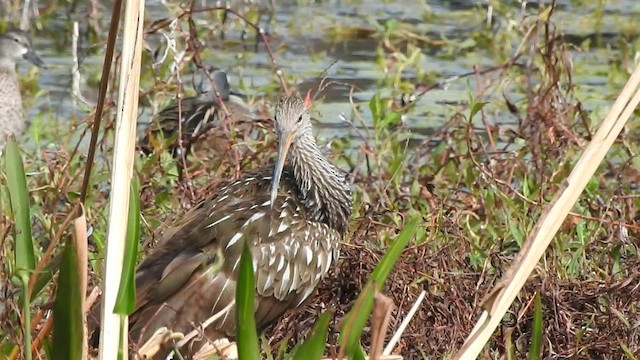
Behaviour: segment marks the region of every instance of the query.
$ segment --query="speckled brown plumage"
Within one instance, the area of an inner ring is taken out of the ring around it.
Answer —
[[[256,271],[256,323],[260,330],[280,317],[284,312],[301,304],[312,292],[338,256],[340,243],[351,215],[352,200],[350,186],[344,174],[326,160],[319,150],[312,135],[309,115],[302,100],[296,97],[284,97],[276,106],[276,127],[280,146],[275,169],[270,167],[248,175],[230,184],[200,203],[186,214],[161,240],[151,253],[140,265],[137,272],[137,300],[136,311],[131,317],[130,336],[134,347],[143,345],[157,329],[164,326],[175,332],[187,333],[234,301],[238,263],[243,244],[247,241],[253,254],[254,267]],[[206,338],[211,340],[235,336],[235,311],[233,306],[226,311],[224,316],[205,330]],[[202,345],[197,341],[181,351],[188,356]],[[285,165],[285,157],[291,161]]]

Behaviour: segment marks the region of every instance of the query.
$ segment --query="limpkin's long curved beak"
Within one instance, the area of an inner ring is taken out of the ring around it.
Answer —
[[[270,202],[271,208],[273,208],[278,191],[280,181],[285,162],[287,156],[294,136],[294,132],[289,132],[282,135],[278,142],[278,149],[277,158],[272,177],[272,182]]]

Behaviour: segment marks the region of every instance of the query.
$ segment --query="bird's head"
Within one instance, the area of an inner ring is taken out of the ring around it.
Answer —
[[[280,99],[277,104],[275,110],[275,129],[278,140],[278,149],[277,158],[272,178],[271,201],[271,207],[273,207],[277,194],[280,180],[287,156],[292,145],[296,143],[311,131],[311,127],[310,114],[308,110],[308,101],[304,101],[300,98],[296,96],[285,96]],[[308,139],[308,137],[303,138]]]
[[[46,66],[44,62],[39,57],[32,48],[31,41],[28,34],[22,30],[12,29],[7,31],[0,36],[0,60],[3,60],[15,65],[15,63],[21,59],[25,59],[39,67],[45,68]]]
[[[214,84],[222,100],[226,101],[229,100],[231,92],[226,72],[212,66],[207,69],[209,75],[205,74],[204,73],[200,81],[195,87],[200,96],[210,101],[213,101],[217,99],[213,85]]]

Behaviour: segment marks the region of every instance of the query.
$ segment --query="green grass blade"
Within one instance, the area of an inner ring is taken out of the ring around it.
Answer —
[[[403,230],[401,231],[396,240],[388,249],[368,279],[354,306],[345,318],[344,322],[340,335],[340,344],[348,358],[352,358],[359,347],[358,343],[362,332],[365,326],[373,307],[373,296],[375,287],[380,290],[400,255],[414,235],[417,229],[421,217],[415,216],[407,221]]]
[[[398,259],[416,232],[418,224],[420,220],[419,216],[414,216],[407,221],[404,228],[398,236],[395,242],[391,245],[370,276],[367,283],[376,283],[379,291],[382,289],[383,285]]]
[[[543,326],[543,319],[540,293],[539,292],[535,294],[534,307],[534,314],[533,319],[532,334],[528,357],[529,360],[534,360],[541,359],[542,346]]]
[[[320,359],[322,358],[326,345],[328,330],[331,318],[331,313],[325,311],[317,320],[312,330],[305,341],[299,346],[293,358],[295,360],[303,360],[310,359],[308,360]]]
[[[15,245],[15,264],[16,272],[26,270],[29,274],[35,267],[35,260],[30,221],[29,196],[26,184],[26,178],[22,159],[15,138],[10,137],[6,143],[5,152],[6,161],[5,161],[7,181],[12,211],[14,216],[16,232]]]
[[[237,328],[236,328],[238,355],[238,360],[248,360],[259,359],[260,355],[258,339],[255,320],[254,303],[255,282],[254,277],[253,261],[252,254],[245,243],[239,265],[238,281],[236,291],[236,320]]]
[[[7,184],[9,191],[9,196],[15,223],[15,274],[21,284],[22,290],[23,324],[24,356],[27,360],[31,359],[31,330],[30,325],[31,321],[30,298],[28,295],[28,285],[30,276],[35,267],[35,257],[31,230],[29,200],[29,195],[26,183],[26,177],[22,160],[15,138],[12,136],[8,138],[5,149],[5,161]]]
[[[350,359],[355,360],[366,360],[366,355],[364,351],[361,346],[357,346],[353,355]]]
[[[25,360],[31,360],[32,356],[31,337],[31,317],[30,300],[28,296],[22,296],[23,302],[22,304],[23,308],[23,329],[24,339],[23,337],[24,345],[23,351]],[[29,276],[25,271],[21,271],[18,276],[20,280],[23,293],[28,293],[28,288]]]
[[[136,177],[131,180],[131,189],[129,202],[129,206],[125,252],[123,262],[123,267],[118,294],[114,308],[114,313],[125,315],[129,315],[135,310],[136,294],[135,282],[136,270],[136,263],[140,233],[140,215],[139,192],[139,185]]]
[[[627,359],[632,360],[638,360],[638,358],[634,355],[632,350],[630,348],[623,344],[620,345],[623,352]]]
[[[82,296],[80,289],[78,259],[75,242],[70,240],[66,242],[60,272],[54,308],[53,339],[53,359],[67,359],[71,360],[82,359],[83,355],[83,321],[82,310],[84,305],[81,300]]]
[[[266,336],[263,333],[260,337],[260,343],[262,350],[261,350],[264,355],[263,360],[274,360],[273,351]],[[279,358],[276,359],[280,360],[284,360],[285,359]],[[287,341],[283,341],[281,342],[285,342]]]

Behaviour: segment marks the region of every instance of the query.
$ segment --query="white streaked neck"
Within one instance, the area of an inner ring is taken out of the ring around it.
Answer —
[[[309,127],[300,136],[292,146],[292,164],[297,184],[301,194],[302,202],[315,220],[326,223],[330,226],[342,232],[346,229],[346,224],[351,213],[352,199],[350,186],[341,171],[328,161],[321,152],[317,145]]]

